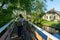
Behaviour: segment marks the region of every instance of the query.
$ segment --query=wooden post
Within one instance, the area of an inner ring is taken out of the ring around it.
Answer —
[[[53,40],[51,38],[47,37],[47,40]]]

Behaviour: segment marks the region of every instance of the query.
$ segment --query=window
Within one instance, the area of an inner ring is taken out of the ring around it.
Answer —
[[[54,15],[52,14],[51,13],[50,19],[54,19]]]
[[[56,19],[56,16],[54,16],[54,19]]]
[[[48,16],[46,16],[46,19],[48,19]]]
[[[50,16],[50,20],[52,17],[53,16]]]

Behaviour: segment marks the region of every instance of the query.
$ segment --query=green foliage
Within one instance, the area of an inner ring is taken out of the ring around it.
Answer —
[[[0,0],[0,2],[2,5],[0,7],[1,11],[0,9],[0,27],[1,27],[7,23],[14,18],[12,16],[13,14],[13,10],[16,9],[17,9],[16,2],[17,4],[17,0]],[[6,3],[8,5],[7,9],[3,9],[3,7]]]
[[[42,16],[46,13],[44,13],[39,10],[37,10],[34,14],[34,11],[31,15],[31,21],[34,23],[40,23],[41,25],[42,19],[43,21]]]
[[[60,23],[57,23],[55,24],[50,25],[53,27],[60,28]]]
[[[44,20],[40,23],[43,25],[49,26],[53,27],[60,28],[60,23],[58,22],[50,21]]]
[[[4,9],[2,9],[0,15],[0,27],[4,25],[12,19],[12,18],[11,15],[12,17],[12,12],[8,10]]]
[[[44,12],[46,9],[46,4],[47,0],[36,0],[36,2],[31,3],[34,4],[34,7],[32,7],[35,12],[32,12],[31,17],[31,21],[36,24],[38,25],[43,24],[41,23],[45,20],[41,18],[43,17],[42,16],[46,13]],[[48,23],[47,22],[47,24],[48,24]]]
[[[0,2],[2,5],[0,7],[0,26],[4,25],[5,24],[12,19],[12,13],[13,15],[12,11],[14,10],[18,10],[21,9],[26,10],[26,11],[27,14],[31,13],[32,8],[36,7],[34,8],[36,9],[32,9],[36,11],[36,13],[34,14],[32,14],[32,16],[31,20],[35,21],[34,22],[38,20],[38,22],[43,15],[45,7],[45,4],[46,0],[0,0]],[[3,7],[6,3],[8,5],[7,9],[3,9]],[[34,7],[31,6],[34,4]],[[34,3],[32,2],[37,1]]]
[[[56,22],[48,21],[42,21],[43,26],[44,25],[51,26],[54,24],[55,25],[59,23],[60,22]]]

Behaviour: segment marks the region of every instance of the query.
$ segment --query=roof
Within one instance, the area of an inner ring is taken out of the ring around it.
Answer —
[[[60,15],[60,11],[57,11],[57,14]]]
[[[56,13],[55,9],[53,8],[46,13]]]
[[[55,13],[58,14],[60,17],[60,11],[56,11],[54,8],[50,10],[46,13],[49,13],[52,14],[50,13],[55,14]]]

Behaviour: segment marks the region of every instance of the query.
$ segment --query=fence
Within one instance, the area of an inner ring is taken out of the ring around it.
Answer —
[[[12,19],[11,21],[2,27],[0,29],[0,35],[3,31],[4,33],[5,34],[2,34],[2,37],[1,35],[0,40],[10,40],[10,36],[13,30],[14,26],[14,23]],[[5,33],[4,31],[6,29]]]

